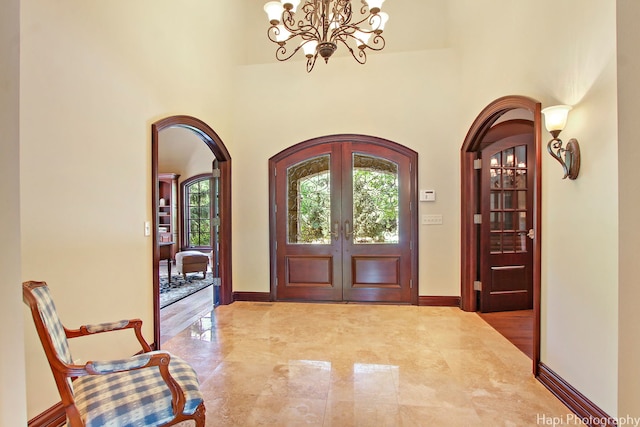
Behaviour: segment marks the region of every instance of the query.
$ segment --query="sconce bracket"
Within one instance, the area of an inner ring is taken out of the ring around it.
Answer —
[[[566,173],[565,179],[567,177],[572,180],[575,180],[578,176],[580,168],[580,149],[578,141],[572,137],[567,143],[565,150],[565,163],[568,170],[564,172]]]
[[[564,175],[563,179],[568,178],[572,180],[576,179],[578,175],[580,167],[580,150],[578,141],[573,138],[568,141],[566,147],[563,147],[563,142],[555,136],[548,144],[547,149],[550,155],[556,159],[563,166]]]

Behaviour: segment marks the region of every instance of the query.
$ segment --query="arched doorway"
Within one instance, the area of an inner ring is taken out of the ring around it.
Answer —
[[[332,135],[301,142],[273,156],[269,161],[271,206],[270,213],[271,300],[392,302],[414,304],[418,303],[417,256],[417,153],[396,143],[379,138],[361,135]]]
[[[474,218],[480,205],[480,175],[474,165],[480,151],[486,147],[486,137],[492,127],[508,113],[521,109],[528,111],[531,115],[533,120],[534,160],[531,168],[533,191],[532,227],[534,236],[532,244],[533,257],[532,276],[534,321],[533,332],[533,374],[537,375],[540,352],[540,293],[541,271],[541,244],[540,240],[541,216],[541,103],[533,99],[522,96],[505,96],[494,101],[484,108],[474,121],[461,148],[461,308],[466,311],[476,311],[478,307],[474,284],[478,279],[480,230]]]
[[[202,140],[214,155],[219,172],[218,207],[219,228],[218,232],[217,263],[219,267],[220,287],[220,304],[230,304],[232,300],[231,249],[231,158],[223,142],[213,129],[201,120],[190,116],[180,115],[165,118],[152,124],[152,212],[154,212],[152,233],[153,239],[153,293],[154,315],[154,342],[157,349],[160,344],[160,314],[159,291],[159,274],[160,244],[157,231],[159,226],[158,208],[159,198],[158,192],[159,184],[158,158],[159,142],[159,134],[162,130],[174,127],[184,128],[193,132]]]

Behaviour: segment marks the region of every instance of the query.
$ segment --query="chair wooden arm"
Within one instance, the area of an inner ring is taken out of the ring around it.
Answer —
[[[157,366],[163,379],[170,391],[172,396],[172,408],[175,414],[182,414],[186,402],[185,395],[179,384],[171,375],[169,371],[169,366],[171,358],[169,352],[159,351],[153,351],[148,353],[144,353],[127,359],[122,359],[107,361],[88,361],[84,367],[87,374],[94,375],[101,375],[147,368]]]
[[[151,348],[142,335],[141,329],[142,325],[142,320],[138,319],[132,319],[130,320],[120,320],[122,321],[104,323],[83,325],[78,329],[70,329],[64,328],[67,338],[73,338],[100,333],[129,329],[133,329],[137,339],[145,353],[153,350]]]

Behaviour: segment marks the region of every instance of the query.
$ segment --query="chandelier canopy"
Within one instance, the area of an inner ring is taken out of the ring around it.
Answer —
[[[385,41],[382,34],[389,16],[380,10],[384,0],[361,0],[360,15],[353,15],[351,0],[281,0],[266,2],[264,9],[268,16],[270,26],[267,33],[269,40],[277,44],[276,57],[279,61],[286,61],[302,49],[307,59],[307,72],[312,71],[318,54],[327,62],[340,44],[344,45],[358,63],[364,64],[367,58],[366,49],[377,51],[384,49]]]

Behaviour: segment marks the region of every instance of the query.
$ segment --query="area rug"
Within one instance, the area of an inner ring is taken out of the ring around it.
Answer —
[[[187,280],[184,279],[182,275],[172,275],[170,284],[167,276],[160,276],[160,308],[163,308],[192,294],[213,284],[213,278],[211,273],[207,273],[206,278],[202,279],[202,273],[187,275]]]

